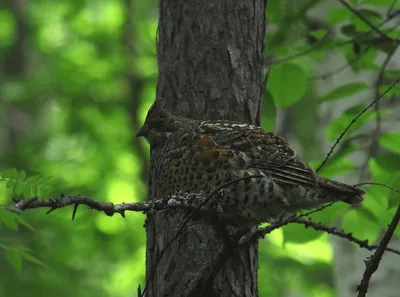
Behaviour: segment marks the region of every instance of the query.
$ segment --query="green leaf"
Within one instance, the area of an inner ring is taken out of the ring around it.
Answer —
[[[380,145],[394,152],[400,153],[400,132],[396,131],[390,131],[381,136],[379,141]]]
[[[357,57],[354,56],[353,58],[347,60],[351,64],[351,68],[355,71],[367,70],[378,71],[380,70],[380,66],[377,66],[374,62],[376,58],[378,51],[377,49],[373,48],[364,48],[362,45],[360,55],[359,53]]]
[[[368,9],[359,9],[358,12],[366,18],[369,22],[378,27],[383,20],[383,18],[377,11]],[[351,21],[356,27],[357,32],[369,32],[371,31],[371,27],[362,20],[361,20],[359,16],[352,14],[350,18]]]
[[[349,137],[355,131],[361,127],[365,124],[367,120],[376,118],[376,111],[367,111],[360,116],[354,123],[354,120],[358,115],[361,111],[365,109],[365,104],[359,104],[347,110],[339,117],[330,122],[326,129],[326,133],[328,140],[332,141],[336,140],[347,127],[351,123],[352,123],[351,127],[346,131],[345,137]],[[381,115],[383,112],[381,110]]]
[[[22,261],[21,254],[18,250],[11,248],[9,248],[5,250],[5,253],[6,257],[10,263],[17,271],[21,271],[22,265]]]
[[[10,9],[9,10],[5,9],[1,9],[0,12],[0,21],[2,29],[0,31],[0,47],[12,45],[15,39],[16,31],[16,21],[15,17]]]
[[[13,169],[7,170],[1,173],[1,176],[3,179],[6,178],[14,180],[16,180],[18,173],[16,169],[15,168],[11,168]]]
[[[355,43],[349,44],[341,47],[341,50],[344,54],[348,63],[354,71],[369,70],[373,70],[375,71],[381,69],[374,63],[378,52],[378,50],[375,46],[366,44],[359,43]]]
[[[282,1],[280,0],[269,0],[267,3],[266,13],[267,19],[276,24],[279,24],[283,16],[284,11],[283,8]]]
[[[25,179],[26,175],[25,171],[23,170],[22,170],[18,172],[17,179],[19,181],[23,181]]]
[[[346,8],[344,7],[339,8],[333,9],[329,11],[326,17],[326,23],[330,26],[334,26],[340,23],[342,23],[346,21],[350,16],[351,15],[350,11]]]
[[[24,219],[20,216],[19,215],[15,215],[15,217],[14,217],[17,222],[23,225],[29,229],[33,231],[34,231],[34,227]]]
[[[364,209],[368,209],[374,216],[376,218],[382,223],[382,218],[386,217],[386,213],[388,205],[388,191],[386,188],[377,186],[370,185],[362,189],[366,191],[366,198],[363,202],[362,207]]]
[[[327,35],[328,31],[329,30],[323,29],[317,29],[319,30],[312,31],[308,33],[310,35],[314,37],[318,40],[320,40]]]
[[[23,190],[22,196],[26,198],[28,198],[32,197],[32,185],[29,185],[25,184],[25,186]]]
[[[15,220],[16,215],[6,210],[2,209],[0,209],[0,218],[3,223],[9,228],[16,231],[18,230],[18,224]]]
[[[369,167],[373,174],[374,181],[375,179],[377,179],[377,174],[379,175],[383,175],[383,179],[381,180],[376,180],[376,181],[380,182],[384,182],[387,178],[391,176],[392,172],[395,172],[399,170],[400,166],[400,155],[395,153],[389,152],[385,152],[387,153],[382,153],[378,155],[375,159],[372,158],[369,163]]]
[[[400,70],[398,69],[393,69],[389,70],[386,70],[384,74],[385,77],[387,78],[391,78],[395,79],[400,77]]]
[[[8,182],[7,180],[6,187],[8,189],[12,189],[15,185],[15,180],[9,180]]]
[[[388,8],[393,6],[394,9],[400,9],[400,3],[399,1],[387,0],[362,0],[361,3],[363,5],[368,5],[376,7]]]
[[[35,197],[39,194],[38,193],[39,190],[37,185],[32,185],[31,189],[29,190],[31,190],[31,194]]]
[[[329,157],[328,162],[335,162],[340,159],[344,158],[350,154],[358,150],[359,148],[359,146],[358,146],[353,143],[353,139],[349,138],[342,141],[341,141],[340,145],[336,148],[333,154]]]
[[[296,64],[292,63],[283,63],[272,67],[271,73],[267,84],[267,88],[272,95],[275,103],[278,107],[282,108],[286,108],[292,105],[301,99],[305,95],[307,86],[307,79],[305,71],[301,67]]]
[[[342,215],[348,211],[349,207],[350,206],[344,203],[335,203],[321,211],[314,213],[309,216],[314,222],[318,222],[324,225],[329,226],[333,225]]]
[[[49,266],[32,255],[28,253],[23,252],[22,254],[23,258],[30,262],[44,267],[49,268]]]
[[[320,103],[324,102],[337,100],[352,96],[358,93],[367,89],[368,89],[368,85],[364,83],[348,83],[350,84],[343,85],[338,87],[329,93],[323,96],[319,101]]]
[[[16,182],[14,188],[14,193],[18,196],[22,195],[23,191],[24,191],[25,185],[21,182]]]
[[[400,95],[400,84],[397,84],[394,86],[388,91],[387,91],[391,86],[391,84],[381,84],[379,87],[380,94],[384,94],[383,96],[388,99],[392,99],[395,95]]]
[[[3,244],[0,243],[0,248],[7,249],[11,248],[10,247],[10,246]]]
[[[359,35],[356,30],[356,27],[352,24],[348,24],[341,26],[341,32],[345,35],[352,38],[358,35]]]
[[[350,232],[359,239],[363,240],[368,239],[370,244],[374,244],[379,237],[380,232],[381,228],[378,224],[372,221],[367,217],[356,210],[351,210],[342,217],[341,225],[345,232]]]
[[[322,168],[319,172],[319,174],[327,178],[332,178],[348,172],[354,169],[355,165],[353,161],[349,159],[345,158],[339,158],[334,161],[330,161],[328,158],[328,161]],[[318,167],[320,163],[321,162],[318,162]]]
[[[31,176],[26,179],[24,183],[25,185],[24,189],[23,194],[24,197],[29,198],[33,196],[36,196],[38,191],[37,190],[37,184],[39,181],[41,177],[39,176]]]
[[[25,182],[25,183],[29,183],[33,184],[38,182],[40,180],[41,176],[37,175],[33,176],[31,176],[26,179]]]
[[[397,191],[390,190],[388,196],[388,206],[389,208],[394,207],[398,207],[396,206],[400,204],[400,193],[396,192]],[[392,178],[388,181],[388,185],[391,186],[395,188],[399,186],[400,184],[400,172],[398,173],[393,174]]]
[[[316,239],[320,237],[323,233],[324,232],[318,232],[311,228],[305,228],[305,226],[304,225],[292,223],[283,227],[282,227],[284,239],[284,242],[305,243]]]

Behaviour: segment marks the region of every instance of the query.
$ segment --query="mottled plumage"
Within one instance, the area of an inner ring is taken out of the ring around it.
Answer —
[[[246,219],[257,223],[271,220],[299,210],[313,208],[332,201],[342,201],[352,204],[362,201],[364,192],[351,186],[320,177],[300,158],[284,139],[257,126],[226,121],[199,121],[186,118],[173,116],[155,103],[149,111],[144,125],[136,136],[145,136],[151,147],[151,174],[153,198],[165,198],[179,191],[186,192],[208,191],[236,178],[252,175],[260,175],[264,177],[243,180],[230,185],[223,201],[217,201],[223,208],[225,214],[233,219]]]

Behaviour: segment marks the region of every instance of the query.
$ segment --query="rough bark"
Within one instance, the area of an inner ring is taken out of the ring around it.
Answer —
[[[175,1],[161,0],[158,39],[159,78],[157,88],[157,99],[164,100],[173,113],[199,119],[227,119],[259,124],[260,118],[259,114],[264,85],[262,70],[263,60],[266,3],[262,1],[220,0],[183,0]],[[147,216],[147,256],[146,265],[148,286],[146,290],[147,297],[175,296],[188,296],[188,291],[192,292],[191,296],[207,296],[252,297],[257,296],[257,273],[258,265],[257,244],[253,243],[233,253],[232,257],[224,264],[211,285],[198,282],[214,269],[216,257],[223,244],[221,237],[210,222],[201,217],[188,223],[177,240],[170,246],[155,269],[156,263],[160,252],[175,235],[187,214],[179,211],[169,211]],[[150,200],[153,194],[149,191]]]

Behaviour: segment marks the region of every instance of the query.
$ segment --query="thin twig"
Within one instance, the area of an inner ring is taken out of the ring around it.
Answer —
[[[400,190],[396,188],[392,187],[382,183],[370,182],[362,182],[364,183],[360,183],[352,186],[356,187],[364,185],[375,185],[385,187],[398,193],[400,193]]]
[[[56,198],[51,198],[46,200],[35,197],[33,198],[22,200],[14,199],[14,204],[8,207],[9,211],[20,213],[29,209],[42,208],[51,208],[47,212],[48,214],[59,208],[63,208],[67,206],[74,205],[73,217],[75,216],[77,205],[86,205],[92,209],[102,211],[109,216],[113,216],[116,212],[125,218],[125,211],[134,211],[146,213],[150,211],[157,211],[167,209],[176,208],[193,210],[195,205],[188,204],[180,201],[185,201],[187,195],[194,195],[199,196],[197,199],[201,200],[200,194],[183,194],[181,195],[174,195],[165,200],[155,200],[142,202],[113,204],[114,203],[99,201],[85,196],[77,195],[62,195]],[[210,211],[207,207],[202,206],[199,210],[205,212]]]
[[[337,0],[340,2],[348,9],[354,14],[361,20],[366,24],[374,31],[376,32],[384,38],[389,40],[393,40],[388,36],[382,31],[372,23],[365,17],[356,9],[351,6],[351,5],[344,0]]]
[[[371,48],[373,46],[368,46],[360,53],[350,61],[344,65],[333,70],[331,72],[309,78],[309,81],[320,80],[324,80],[341,72],[345,70],[351,66],[356,62],[362,58]]]
[[[336,141],[321,164],[317,169],[316,172],[319,172],[321,169],[326,163],[332,154],[337,145],[338,145],[343,138],[346,133],[356,121],[378,101],[396,85],[400,80],[400,79],[397,79],[394,83],[377,98],[376,98],[366,107],[354,118],[340,135],[337,139]]]
[[[386,14],[386,17],[389,18],[392,16],[392,12],[395,7],[396,4],[398,0],[393,0],[391,5],[388,10]],[[398,14],[400,11],[397,11]]]
[[[370,245],[368,244],[368,240],[361,240],[353,236],[352,233],[347,233],[342,230],[342,231],[338,230],[334,227],[329,227],[325,226],[321,223],[312,221],[310,218],[308,219],[297,218],[292,222],[304,225],[306,228],[309,227],[319,231],[323,231],[329,234],[340,237],[341,238],[346,239],[351,242],[356,243],[360,248],[364,248],[371,251],[375,250],[380,246],[378,245]],[[399,250],[387,247],[385,251],[391,252],[395,254],[400,255],[400,251]]]
[[[363,276],[359,286],[357,287],[358,293],[357,297],[365,297],[368,291],[369,283],[373,273],[378,269],[380,262],[385,251],[391,239],[400,220],[400,203],[396,212],[388,228],[377,249],[373,255],[364,261],[366,266]]]
[[[250,232],[241,237],[238,242],[239,245],[244,245],[253,240],[260,239],[258,238],[263,238],[268,234],[275,230],[292,222],[297,219],[308,216],[312,214],[320,211],[328,207],[337,202],[336,200],[335,202],[331,202],[327,204],[315,209],[302,214],[297,215],[293,215],[287,218],[281,220],[266,227],[257,229]]]

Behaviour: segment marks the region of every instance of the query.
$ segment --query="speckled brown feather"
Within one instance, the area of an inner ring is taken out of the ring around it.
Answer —
[[[250,175],[261,175],[262,178],[244,180],[230,185],[223,201],[218,201],[227,216],[236,219],[243,219],[258,222],[268,221],[286,214],[319,206],[332,201],[343,201],[349,203],[357,203],[363,199],[364,192],[353,187],[318,176],[296,153],[283,138],[252,125],[223,121],[199,121],[173,116],[163,110],[160,117],[156,108],[152,108],[141,131],[150,143],[152,152],[150,169],[153,191],[158,198],[164,198],[178,191],[191,192],[208,191],[234,179]]]

